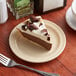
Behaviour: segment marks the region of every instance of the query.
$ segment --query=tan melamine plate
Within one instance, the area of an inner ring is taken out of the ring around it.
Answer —
[[[47,29],[48,29],[51,36],[51,40],[52,46],[51,50],[49,50],[49,51],[33,43],[25,38],[20,34],[16,28],[20,26],[21,26],[22,23],[21,23],[14,28],[11,33],[9,38],[9,42],[10,48],[11,48],[13,53],[17,56],[23,60],[34,63],[41,63],[50,61],[54,59],[60,55],[63,51],[65,47],[66,43],[66,38],[64,33],[60,27],[54,23],[50,21],[46,20],[43,21],[45,22]]]

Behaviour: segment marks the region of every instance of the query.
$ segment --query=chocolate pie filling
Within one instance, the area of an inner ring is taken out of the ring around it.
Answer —
[[[34,42],[35,42],[44,47],[48,50],[50,50],[50,49],[52,46],[52,44],[46,42],[38,38],[33,36],[26,33],[22,32],[18,29],[21,34],[25,37]]]

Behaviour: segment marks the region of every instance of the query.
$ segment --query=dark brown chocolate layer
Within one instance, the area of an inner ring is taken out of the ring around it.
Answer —
[[[48,50],[50,50],[52,46],[52,44],[50,43],[48,43],[38,38],[33,36],[26,33],[22,32],[18,29],[21,34],[25,37],[34,42],[40,45]]]

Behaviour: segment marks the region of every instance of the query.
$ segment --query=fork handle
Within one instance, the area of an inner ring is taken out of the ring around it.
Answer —
[[[44,72],[33,68],[20,64],[17,64],[16,66],[20,66],[32,71],[33,71],[44,76],[60,76],[57,74]]]

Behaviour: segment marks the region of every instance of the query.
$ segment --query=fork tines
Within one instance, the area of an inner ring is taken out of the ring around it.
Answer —
[[[10,59],[2,54],[0,54],[0,63],[1,63],[6,66],[8,66]]]

